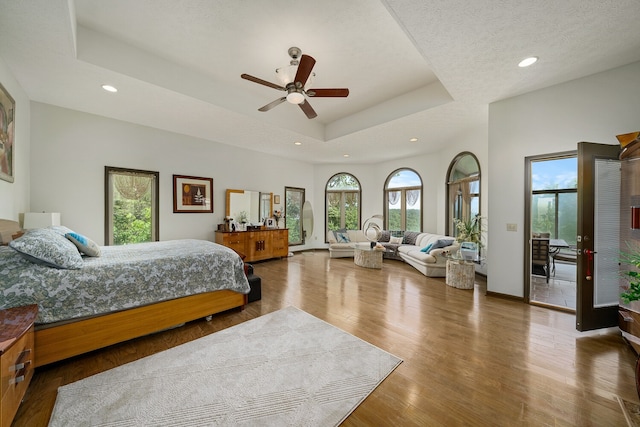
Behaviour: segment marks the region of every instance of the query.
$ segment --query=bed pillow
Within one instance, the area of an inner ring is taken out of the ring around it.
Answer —
[[[429,253],[434,250],[439,248],[443,248],[451,245],[454,241],[454,239],[440,239],[435,242],[427,252],[428,253]]]
[[[401,244],[403,241],[403,237],[398,237],[390,236],[389,241],[389,243],[396,244]]]
[[[85,236],[75,232],[67,233],[64,235],[68,239],[75,245],[80,252],[88,256],[95,257],[101,256],[101,251],[99,246],[93,241]]]
[[[76,246],[63,236],[51,229],[35,229],[29,231],[21,237],[10,242],[9,246],[29,261],[33,263],[61,269],[80,269],[83,265],[83,260]]]

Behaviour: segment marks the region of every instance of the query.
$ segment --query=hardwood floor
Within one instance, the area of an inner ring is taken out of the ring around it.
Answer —
[[[169,330],[37,369],[13,426],[46,426],[55,401],[57,387],[217,331],[290,305],[298,307],[403,359],[403,363],[365,400],[342,425],[348,426],[531,425],[625,426],[626,422],[615,396],[637,402],[634,374],[635,356],[616,328],[586,333],[576,332],[574,315],[500,298],[485,296],[486,284],[478,278],[474,290],[462,290],[446,286],[443,279],[429,279],[400,261],[385,260],[382,270],[368,269],[355,266],[352,259],[330,259],[326,251],[299,253],[289,258],[254,264],[255,273],[262,277],[262,300],[250,303],[244,311],[234,311],[214,316],[212,321],[200,320]]]

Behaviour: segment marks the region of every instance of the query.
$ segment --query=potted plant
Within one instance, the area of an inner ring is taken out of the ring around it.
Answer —
[[[482,218],[479,214],[467,219],[454,218],[454,224],[457,230],[456,241],[461,244],[461,253],[464,258],[476,258],[478,254],[478,250],[483,247],[482,238],[483,229],[482,224]]]
[[[640,252],[636,250],[632,250],[627,252],[623,252],[621,258],[621,262],[635,268],[636,269],[629,270],[623,273],[624,278],[627,280],[628,284],[620,295],[620,298],[624,303],[629,304],[633,301],[640,301],[640,273],[636,270],[640,268]]]

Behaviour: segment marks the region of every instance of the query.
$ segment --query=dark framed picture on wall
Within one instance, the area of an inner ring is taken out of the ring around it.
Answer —
[[[178,175],[173,175],[173,213],[213,213],[213,178],[207,178]]]
[[[15,153],[14,136],[15,106],[15,101],[0,83],[0,179],[10,182],[14,182],[14,151]]]

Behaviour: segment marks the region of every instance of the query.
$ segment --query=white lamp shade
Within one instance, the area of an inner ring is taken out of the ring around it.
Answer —
[[[45,228],[51,226],[58,226],[61,224],[60,219],[60,213],[39,213],[29,212],[24,214],[24,219],[23,228],[29,230],[27,229]]]

